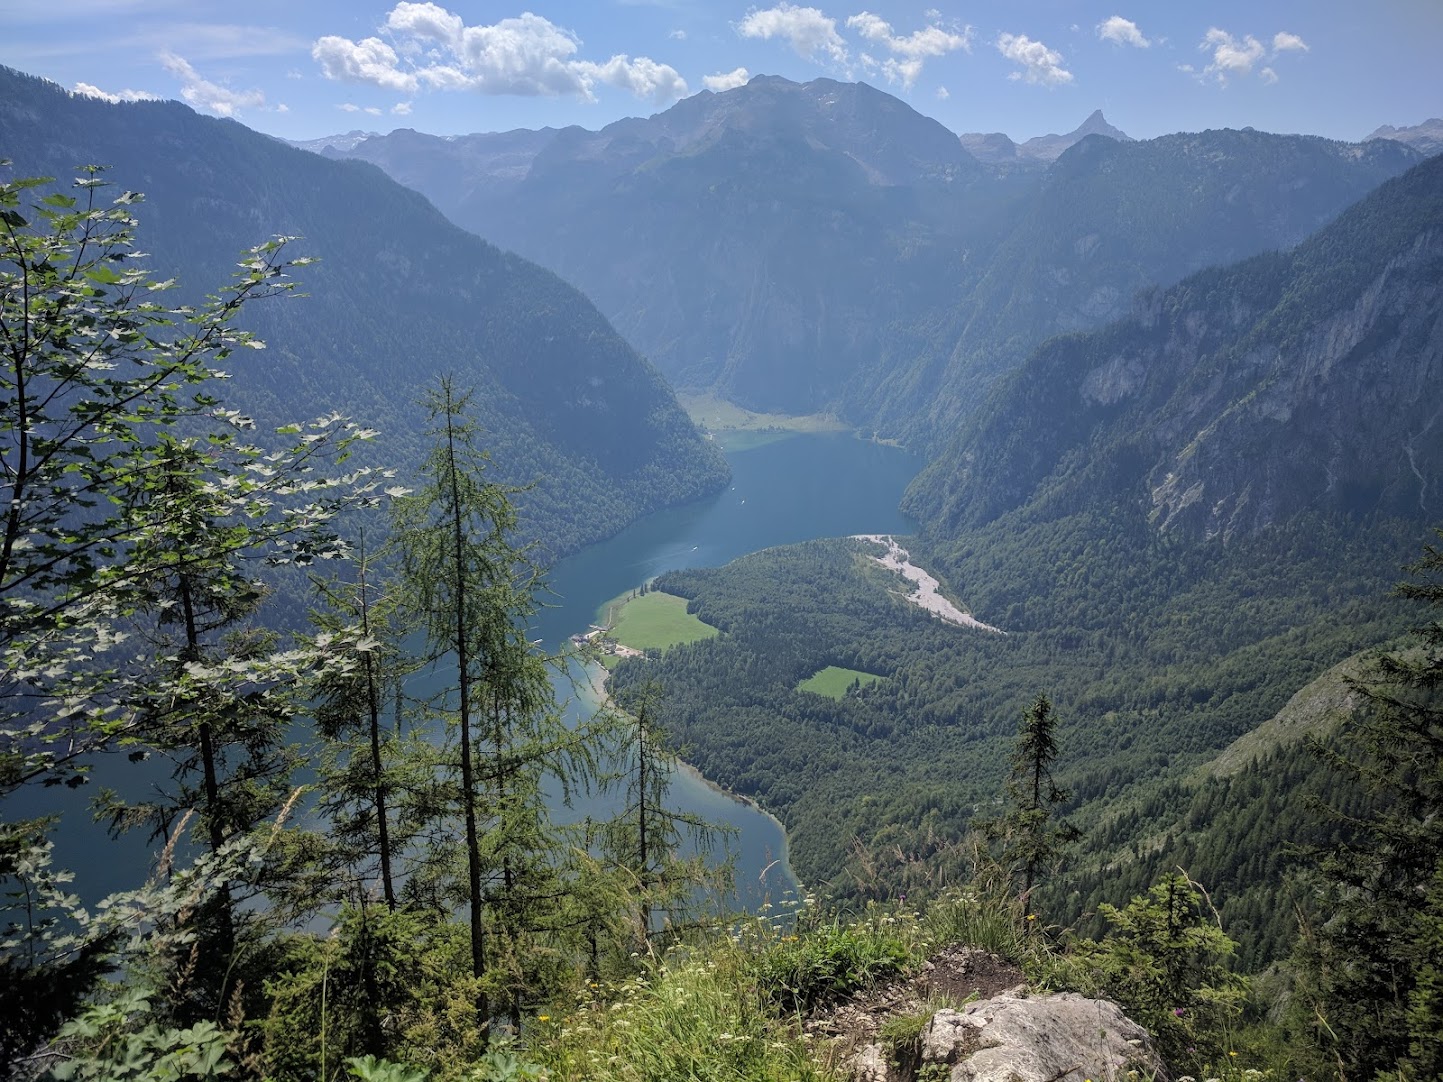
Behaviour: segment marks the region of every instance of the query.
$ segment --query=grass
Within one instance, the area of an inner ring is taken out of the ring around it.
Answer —
[[[754,412],[712,395],[679,395],[678,400],[698,427],[715,436],[730,450],[741,450],[793,434],[849,431],[848,427],[831,415],[821,414],[799,416]]]
[[[1037,953],[1020,925],[1020,907],[1011,902],[991,903],[965,892],[950,892],[934,902],[925,916],[896,907],[873,907],[849,920],[805,908],[776,917],[742,918],[726,933],[676,944],[660,958],[638,959],[639,974],[616,983],[591,983],[568,1002],[558,1003],[530,1033],[530,1056],[545,1065],[553,1082],[839,1082],[850,1076],[843,1060],[847,1048],[807,1032],[801,1024],[811,1009],[887,983],[915,970],[937,948],[975,935],[983,945],[1005,945],[1018,954]],[[951,1004],[940,999],[891,1024],[883,1039],[894,1048],[915,1040],[936,1008]]]
[[[687,599],[658,591],[652,591],[627,600],[616,610],[612,635],[618,643],[638,650],[663,649],[673,645],[696,641],[716,636],[719,629],[705,623],[696,616],[687,612]]]
[[[828,666],[800,683],[796,690],[819,694],[835,700],[842,700],[852,684],[857,682],[864,686],[882,679],[880,676],[862,671],[834,666]]]

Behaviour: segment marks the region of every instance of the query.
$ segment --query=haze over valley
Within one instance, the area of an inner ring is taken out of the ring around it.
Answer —
[[[1022,35],[1008,10],[832,13],[785,3],[718,16],[683,4],[616,4],[612,26],[400,2],[384,13],[263,6],[265,25],[176,22],[150,2],[94,24],[165,44],[154,64],[74,75],[109,46],[68,44],[38,4],[6,17],[35,59],[0,49],[0,451],[3,455],[0,996],[2,1076],[145,1077],[292,1079],[963,1078],[977,1042],[941,1032],[1059,992],[1107,1002],[1142,1027],[1131,1045],[1075,1053],[1077,1077],[1443,1077],[1437,965],[1442,898],[1443,122],[1443,84],[1393,71],[1443,27],[1431,13],[1382,15],[1353,42],[1375,85],[1339,91],[1340,11],[1291,24],[1268,4],[1245,32],[1240,9],[1136,21],[1105,11]],[[627,31],[654,53],[597,51]],[[147,89],[163,69],[185,103]],[[1057,1019],[1022,1027],[1066,1041]]]

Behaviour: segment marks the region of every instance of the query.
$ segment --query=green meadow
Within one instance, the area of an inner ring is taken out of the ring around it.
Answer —
[[[611,634],[619,644],[640,650],[659,649],[712,637],[718,634],[718,629],[705,623],[696,616],[687,612],[686,598],[657,591],[653,591],[625,600],[618,608],[608,605],[608,616],[615,612],[615,622]]]
[[[837,700],[841,700],[855,680],[864,686],[881,679],[878,675],[857,670],[835,666],[828,666],[800,683],[797,690],[815,693]]]

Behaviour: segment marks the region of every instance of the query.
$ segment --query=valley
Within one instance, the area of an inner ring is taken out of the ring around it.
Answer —
[[[610,123],[434,135],[411,129],[287,141],[175,102],[83,92],[0,67],[0,597],[0,883],[5,889],[0,1008],[25,1024],[0,1040],[0,1070],[44,1052],[104,1074],[109,1039],[61,1028],[79,1017],[140,1040],[153,1010],[168,1032],[211,1032],[234,1077],[399,1082],[413,1060],[435,1079],[605,1078],[629,1038],[608,1027],[690,966],[736,978],[745,1009],[679,1077],[710,1077],[739,1031],[780,1055],[735,1078],[848,1077],[823,1012],[869,984],[848,967],[918,977],[930,951],[974,937],[1034,987],[1111,997],[1139,1016],[1174,1069],[1240,1082],[1243,1059],[1269,1078],[1431,1077],[1443,908],[1439,523],[1443,518],[1443,179],[1436,120],[1351,141],[1238,126],[1131,136],[1097,110],[1067,135],[952,131],[895,83],[737,73]],[[622,57],[569,68],[587,94],[662,68]],[[433,4],[397,5],[387,32],[445,38],[453,16]],[[865,12],[839,24],[883,50],[922,49]],[[349,43],[400,78],[435,53]],[[888,1082],[917,1082],[921,1036],[892,1046]],[[1268,61],[1313,59],[1296,34],[1278,32]],[[350,39],[316,40],[318,64]],[[615,1076],[671,1082],[642,1066]]]

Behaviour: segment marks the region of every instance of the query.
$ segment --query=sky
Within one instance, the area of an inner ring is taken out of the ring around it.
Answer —
[[[1074,129],[1094,108],[1134,138],[1228,126],[1360,140],[1382,124],[1409,126],[1443,114],[1443,0],[919,0],[826,0],[762,3],[728,0],[451,0],[439,3],[356,0],[0,0],[0,62],[82,93],[118,98],[167,97],[283,138],[304,139],[355,129],[384,132],[404,127],[441,135],[577,124],[594,130],[623,117],[651,115],[698,91],[723,92],[758,74],[862,81],[891,93],[956,132],[1003,132],[1017,139]]]

